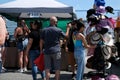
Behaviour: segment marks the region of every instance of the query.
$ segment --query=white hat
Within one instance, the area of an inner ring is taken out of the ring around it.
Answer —
[[[106,33],[106,34],[103,35],[104,41],[105,44],[111,46],[115,45],[114,44],[114,41],[111,34]]]
[[[102,45],[101,48],[102,53],[105,59],[109,59],[111,57],[112,51],[111,52],[111,47],[106,45]]]
[[[102,39],[101,33],[100,35],[99,33],[92,31],[94,32],[90,32],[87,36],[86,38],[89,44],[94,45],[98,44]]]

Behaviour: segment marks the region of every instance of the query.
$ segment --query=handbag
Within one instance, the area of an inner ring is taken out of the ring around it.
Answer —
[[[36,64],[36,65],[40,71],[43,71],[44,69],[44,53],[40,53],[40,55],[34,60],[34,64]]]

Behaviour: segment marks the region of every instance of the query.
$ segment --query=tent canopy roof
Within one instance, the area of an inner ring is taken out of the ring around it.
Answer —
[[[62,3],[58,2],[54,0],[17,0],[3,4],[0,5],[0,12],[2,15],[6,15],[12,18],[33,18],[34,16],[40,18],[46,18],[54,15],[61,18],[72,18],[73,8],[66,5]]]
[[[68,6],[62,3],[58,2],[54,0],[17,0],[10,2],[0,5],[1,9],[2,7],[5,8],[28,8],[32,7],[30,8],[44,7],[44,8],[46,7],[49,8],[47,7],[51,8],[55,8],[58,7],[56,8],[63,7],[68,7]]]

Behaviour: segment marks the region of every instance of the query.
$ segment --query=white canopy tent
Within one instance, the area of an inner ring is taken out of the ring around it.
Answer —
[[[61,18],[72,18],[73,16],[73,8],[61,3],[54,0],[17,0],[3,4],[0,5],[0,14],[5,15],[3,16],[8,16],[12,18],[31,18],[35,17],[42,18],[47,18],[51,16],[52,15],[54,15]]]

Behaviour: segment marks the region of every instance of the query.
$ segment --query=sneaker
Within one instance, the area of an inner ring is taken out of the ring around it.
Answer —
[[[16,71],[23,73],[24,72],[23,69],[20,69]]]
[[[22,71],[27,72],[27,68],[26,67],[22,69],[24,70]]]
[[[1,72],[6,72],[7,70],[7,68],[6,70],[3,66]]]

